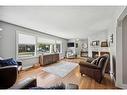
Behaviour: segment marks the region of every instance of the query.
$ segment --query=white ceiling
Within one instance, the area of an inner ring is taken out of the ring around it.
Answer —
[[[82,39],[87,37],[93,33],[100,31],[103,31],[107,29],[114,16],[117,12],[117,10],[121,7],[119,6],[112,7],[107,6],[103,7],[91,6],[72,6],[74,7],[68,6],[61,6],[53,7],[55,6],[50,7],[46,6],[28,6],[30,7],[24,6],[25,7],[13,6],[8,7],[4,6],[5,7],[0,7],[0,19],[4,21],[12,23],[18,25],[26,27],[40,31],[46,33],[64,38],[68,39],[75,38],[82,38]]]

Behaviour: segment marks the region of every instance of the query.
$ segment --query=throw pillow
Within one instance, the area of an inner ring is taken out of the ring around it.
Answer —
[[[98,64],[98,67],[102,68],[105,63],[105,59],[103,58],[101,58]]]
[[[97,65],[98,65],[100,61],[101,58],[104,58],[101,56],[97,58],[96,66]]]
[[[96,65],[97,59],[95,59],[90,63]]]
[[[17,62],[12,58],[8,58],[10,59],[0,60],[0,65],[1,67],[13,65],[17,65]]]
[[[87,62],[91,63],[94,59],[95,58],[88,57],[87,60]]]

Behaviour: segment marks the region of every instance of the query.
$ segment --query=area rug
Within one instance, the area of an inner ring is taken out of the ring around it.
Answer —
[[[43,68],[42,70],[43,70],[50,73],[54,74],[61,77],[64,77],[68,74],[78,66],[78,64],[70,62],[62,61],[61,62],[53,64]]]

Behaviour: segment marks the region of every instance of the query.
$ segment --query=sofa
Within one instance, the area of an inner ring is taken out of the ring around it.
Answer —
[[[84,74],[92,78],[96,81],[100,83],[101,83],[102,80],[105,74],[105,70],[109,60],[109,55],[107,54],[105,54],[93,60],[91,63],[82,61],[79,63],[80,67],[80,72],[82,76]]]

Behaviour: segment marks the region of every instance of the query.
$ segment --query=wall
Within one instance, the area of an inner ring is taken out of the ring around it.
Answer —
[[[125,12],[124,8],[125,10],[125,7],[120,8],[122,9],[117,10],[117,14],[113,15],[115,16],[111,23],[112,26],[109,27],[109,35],[111,34],[115,35],[113,36],[114,38],[114,43],[111,45],[110,50],[112,54],[111,59],[112,57],[112,64],[115,64],[116,70],[112,70],[116,72],[114,72],[115,80],[115,86],[118,87],[123,88],[127,88],[127,84],[124,84],[123,81],[123,55],[122,53],[123,49],[122,36],[123,38],[122,31],[122,22],[121,24],[123,17],[124,16],[126,15],[122,13],[126,13],[127,16],[127,8]]]
[[[122,51],[123,55],[123,84],[127,84],[127,15],[123,20],[122,24],[123,32],[122,37],[123,45],[124,49],[123,47],[123,53]]]
[[[62,41],[62,48],[63,46],[62,50],[62,54],[60,55],[65,56],[65,52],[67,49],[67,40],[62,38],[50,35],[43,33],[42,33],[38,31],[33,30],[19,26],[15,25],[0,21],[0,28],[4,29],[1,31],[1,34],[2,38],[0,38],[0,56],[4,58],[8,58],[11,57],[16,58],[16,31],[20,31],[34,34],[45,38],[49,38],[54,40],[58,40]],[[29,59],[24,59],[23,62],[23,64],[25,64],[24,66],[32,64],[31,62],[36,63],[38,63],[38,57],[34,57]]]
[[[124,8],[126,9],[122,12],[117,21],[118,22],[117,25],[116,40],[117,40],[116,47],[116,52],[117,50],[116,55],[117,58],[116,63],[117,63],[116,66],[116,86],[120,87],[121,88],[127,88],[127,59],[126,61],[127,52],[126,47],[127,49],[127,42],[126,44],[127,38],[127,27],[126,29],[127,23],[127,16],[126,18],[127,14],[127,8]]]

